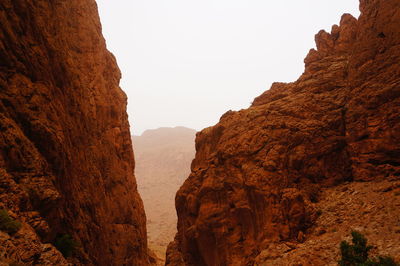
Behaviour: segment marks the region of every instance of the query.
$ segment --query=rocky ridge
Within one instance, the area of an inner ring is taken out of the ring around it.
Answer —
[[[107,51],[102,34],[95,0],[73,0],[67,1],[31,0],[23,1],[5,0],[0,2],[0,208],[5,209],[23,224],[21,230],[16,235],[0,234],[0,260],[14,261],[26,264],[65,265],[70,262],[76,265],[148,265],[145,217],[142,203],[136,188],[133,152],[126,111],[126,96],[119,87],[120,73],[113,55]],[[74,257],[67,262],[52,245],[57,235],[69,233],[80,245]]]
[[[262,253],[269,253],[269,247],[275,243],[301,243],[314,238],[316,233],[312,230],[318,222],[317,203],[327,199],[321,191],[331,191],[344,182],[396,182],[400,175],[400,66],[400,2],[396,0],[361,0],[360,5],[361,14],[358,20],[348,14],[343,15],[339,25],[334,25],[330,33],[321,30],[315,37],[317,49],[311,49],[305,60],[305,72],[294,84],[274,83],[269,91],[256,98],[249,109],[224,114],[217,125],[203,130],[196,136],[196,156],[192,164],[191,173],[176,195],[176,207],[178,215],[178,232],[167,252],[167,265],[253,265]],[[334,240],[331,245],[337,249],[339,243]],[[353,226],[351,221],[344,230]],[[369,183],[356,183],[367,187]],[[394,209],[394,215],[398,215],[398,209]]]

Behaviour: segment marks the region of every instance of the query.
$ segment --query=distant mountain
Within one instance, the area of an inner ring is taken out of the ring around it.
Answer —
[[[176,192],[190,173],[190,165],[195,153],[194,141],[196,132],[195,130],[183,127],[168,128],[163,128],[145,131],[141,136],[132,136],[133,144],[135,152],[135,157],[136,165],[135,169],[138,186],[139,191],[143,200],[147,217],[147,226],[149,243],[149,247],[154,250],[159,257],[164,257],[167,244],[172,240],[176,231],[176,223],[177,221],[174,201]]]

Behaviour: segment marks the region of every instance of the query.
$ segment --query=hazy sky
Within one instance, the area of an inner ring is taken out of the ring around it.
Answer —
[[[287,82],[296,80],[304,69],[303,60],[310,48],[314,47],[314,35],[321,29],[329,30],[333,24],[338,24],[343,13],[350,13],[358,17],[358,0],[281,0],[277,1],[259,0],[97,0],[108,49],[115,54],[122,73],[121,87],[128,94],[128,112],[132,132],[136,135],[141,134],[144,130],[164,126],[185,126],[199,130],[217,123],[221,115],[230,109],[237,110],[248,107],[253,99],[269,88],[272,82],[279,81]]]

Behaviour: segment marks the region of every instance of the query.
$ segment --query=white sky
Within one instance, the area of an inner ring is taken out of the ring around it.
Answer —
[[[281,0],[277,1],[259,0],[97,0],[108,49],[114,53],[122,73],[121,87],[128,94],[128,111],[132,133],[138,135],[147,129],[165,126],[185,126],[199,130],[217,123],[221,115],[230,109],[237,110],[248,107],[253,99],[269,88],[273,81],[287,82],[296,80],[304,70],[303,60],[310,49],[314,47],[314,36],[321,28],[330,31],[332,24],[338,24],[343,13],[350,13],[358,17],[358,0]]]

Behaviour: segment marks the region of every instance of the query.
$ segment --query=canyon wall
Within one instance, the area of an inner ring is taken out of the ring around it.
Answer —
[[[13,237],[1,232],[0,237],[2,259],[29,264],[63,265],[67,262],[51,244],[58,235],[70,234],[79,245],[72,259],[74,264],[101,265],[148,265],[146,232],[145,225],[146,221],[142,202],[137,192],[134,174],[134,161],[131,139],[126,111],[126,96],[119,87],[120,73],[113,55],[107,51],[102,34],[95,0],[5,0],[0,3],[0,208],[8,211],[11,216],[22,223],[22,228]]]
[[[255,99],[250,108],[239,111],[229,111],[222,116],[219,123],[198,133],[196,139],[196,156],[192,164],[191,173],[176,195],[176,208],[178,215],[178,231],[174,242],[170,243],[167,253],[167,265],[254,265],[256,257],[273,243],[299,243],[307,241],[318,218],[316,207],[322,196],[321,192],[347,182],[396,182],[400,176],[400,0],[361,0],[360,6],[361,14],[358,20],[347,14],[343,15],[339,25],[333,25],[331,33],[320,31],[315,37],[317,49],[311,49],[305,60],[305,71],[297,81],[292,83],[274,83],[270,89]],[[286,261],[281,264],[262,264],[267,265],[292,265]],[[391,211],[395,216],[399,215],[398,208]],[[333,244],[338,249],[339,242]],[[286,251],[281,249],[280,256]],[[328,195],[337,195],[333,192]]]

